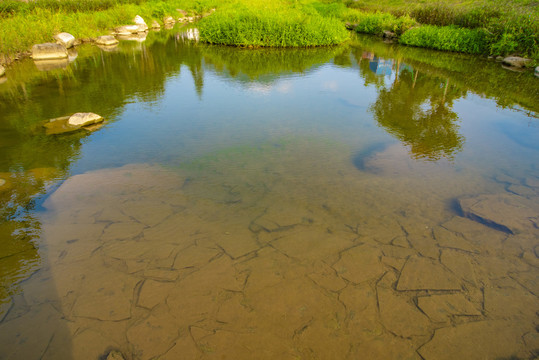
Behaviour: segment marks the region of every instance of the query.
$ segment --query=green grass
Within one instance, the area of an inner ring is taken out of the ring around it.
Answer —
[[[459,41],[466,44],[462,47],[456,47],[449,44],[437,48],[452,48],[456,51],[476,53],[477,47],[482,48],[483,53],[493,55],[501,55],[518,54],[539,60],[539,8],[537,0],[425,0],[418,1],[404,0],[388,0],[383,2],[372,0],[346,0],[345,2],[349,8],[374,14],[382,9],[385,13],[391,13],[397,17],[408,16],[423,25],[431,25],[440,27],[453,26],[468,29],[483,29],[487,35],[485,40],[488,46],[484,47],[478,43],[474,46],[469,47],[469,42],[478,41],[479,35],[473,32],[468,32],[469,38],[465,40],[465,32],[459,32]],[[437,31],[439,38],[452,31],[445,29]],[[424,33],[435,34],[435,30],[428,28]]]
[[[340,44],[348,39],[349,35],[341,21],[331,18],[327,18],[315,13],[309,14],[296,9],[267,10],[262,12],[245,8],[231,8],[217,12],[213,15],[202,20],[199,25],[201,40],[213,44],[220,44],[241,46],[268,47],[301,47],[331,45]]]
[[[488,49],[487,35],[485,31],[480,29],[471,29],[461,28],[454,26],[447,26],[439,27],[430,25],[418,27],[409,30],[403,34],[399,41],[402,44],[439,50],[464,52],[465,53],[478,54],[485,53]]]

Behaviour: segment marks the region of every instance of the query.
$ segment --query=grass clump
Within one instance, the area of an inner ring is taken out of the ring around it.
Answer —
[[[407,15],[400,17],[395,16],[389,13],[375,12],[377,13],[364,13],[359,16],[358,17],[357,27],[355,29],[358,33],[379,34],[386,30],[391,31],[399,35],[403,34],[406,31],[418,23]]]
[[[296,10],[258,12],[248,9],[220,11],[201,21],[199,27],[201,40],[213,44],[219,44],[240,46],[269,47],[300,47],[342,44],[349,36],[341,21],[312,14],[308,15]]]
[[[454,26],[446,26],[440,27],[429,25],[418,27],[409,30],[402,35],[399,42],[403,44],[440,50],[461,52],[475,54],[485,53],[488,48],[487,36],[484,30],[478,29],[467,29]]]

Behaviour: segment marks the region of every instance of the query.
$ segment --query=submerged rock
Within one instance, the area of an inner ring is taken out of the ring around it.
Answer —
[[[503,63],[510,66],[515,67],[522,68],[527,66],[527,64],[531,63],[532,60],[530,59],[514,56],[509,56],[511,57],[506,57],[503,59]]]
[[[114,350],[110,352],[107,357],[106,360],[125,360],[125,359],[121,353],[118,351]]]
[[[54,38],[57,42],[59,44],[63,46],[67,49],[68,49],[74,46],[75,41],[75,37],[72,35],[68,33],[63,32],[54,36]]]
[[[46,130],[46,134],[53,135],[71,132],[76,131],[80,129],[91,131],[97,130],[100,126],[95,126],[104,121],[102,117],[96,114],[90,113],[77,113],[71,116],[67,116],[56,118],[49,120],[43,124]]]
[[[397,284],[396,289],[400,291],[417,290],[461,290],[461,284],[458,278],[437,261],[423,257],[413,256],[408,259],[403,268]]]
[[[1,64],[0,66],[0,77],[4,76],[5,74],[5,69]]]
[[[105,35],[103,36],[98,36],[100,37],[96,38],[95,43],[99,45],[110,46],[116,45],[120,42],[113,36],[109,35]]]
[[[66,48],[60,44],[52,43],[46,43],[42,44],[37,44],[32,47],[32,58],[35,60],[44,60],[59,59],[68,58],[68,54]]]
[[[520,355],[525,346],[521,337],[527,330],[515,322],[495,320],[491,321],[484,321],[472,322],[450,327],[441,328],[436,330],[432,339],[417,350],[424,360],[437,359],[435,360],[464,359],[507,359],[512,358],[516,354]]]
[[[101,122],[104,120],[101,116],[94,113],[75,113],[69,118],[68,123],[69,125],[74,126],[85,126],[90,125]]]
[[[464,216],[499,230],[514,234],[530,231],[536,231],[539,221],[539,209],[536,209],[531,202],[519,196],[506,194],[495,194],[491,195],[481,195],[469,198],[458,199]]]
[[[534,72],[535,76],[539,77],[539,66],[536,67]]]

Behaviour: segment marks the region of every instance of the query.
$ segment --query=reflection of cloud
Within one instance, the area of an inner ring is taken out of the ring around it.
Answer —
[[[276,90],[281,93],[286,94],[290,92],[292,88],[292,83],[289,81],[283,81],[277,88]]]
[[[272,85],[256,83],[253,83],[249,84],[248,89],[249,91],[254,93],[264,95],[268,95],[270,94],[272,89]]]
[[[323,84],[323,89],[325,90],[334,91],[334,92],[338,90],[338,85],[336,81],[328,81],[324,83]]]
[[[280,93],[286,94],[291,92],[292,87],[292,83],[288,81],[283,81],[276,85],[259,83],[255,82],[248,85],[248,90],[253,93],[263,95],[269,95],[272,91],[276,91]]]

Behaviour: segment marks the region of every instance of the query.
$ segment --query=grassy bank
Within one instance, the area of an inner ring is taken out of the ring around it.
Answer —
[[[218,8],[213,15],[204,19],[198,24],[201,39],[207,43],[254,47],[303,47],[340,44],[350,37],[345,30],[345,23],[353,24],[358,33],[379,34],[387,30],[395,33],[403,44],[420,47],[477,54],[500,55],[517,54],[533,58],[539,63],[539,11],[535,0],[447,0],[443,2],[432,0],[390,0],[382,2],[373,0],[83,0],[37,0],[26,3],[14,0],[0,0],[0,55],[27,51],[33,44],[51,41],[54,34],[63,31],[68,32],[79,38],[89,38],[108,33],[114,26],[130,23],[134,16],[139,14],[149,22],[154,19],[161,22],[164,16],[180,17],[179,8],[194,14],[201,14],[213,8]]]
[[[443,42],[447,44],[453,40],[450,34],[457,36],[459,43],[467,39],[465,46],[450,50],[471,53],[478,52],[491,55],[501,55],[518,54],[534,58],[539,62],[539,6],[536,0],[425,0],[420,1],[402,0],[390,0],[382,2],[371,0],[345,0],[346,7],[370,13],[375,13],[381,11],[392,14],[396,17],[409,17],[424,25],[433,25],[415,34],[409,34],[403,42],[408,45],[446,50],[452,45],[441,46],[435,43],[440,39],[446,38]],[[453,27],[472,30],[465,34],[447,27]],[[428,44],[423,37],[431,36],[437,39]],[[469,42],[475,43],[471,52]]]
[[[161,23],[164,16],[173,16],[177,18],[181,15],[176,9],[182,9],[194,14],[200,14],[216,6],[218,1],[210,0],[201,1],[193,0],[151,0],[147,1],[136,0],[39,0],[27,3],[14,0],[0,0],[0,54],[10,54],[27,51],[33,44],[46,42],[50,42],[55,34],[61,32],[69,32],[77,38],[90,38],[105,34],[118,25],[130,24],[137,14],[142,16],[148,23],[154,18]]]

